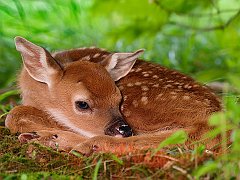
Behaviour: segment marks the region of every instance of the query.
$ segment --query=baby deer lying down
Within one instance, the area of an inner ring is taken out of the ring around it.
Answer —
[[[6,118],[6,125],[12,133],[22,133],[19,137],[20,141],[26,142],[36,140],[48,146],[67,151],[74,149],[82,153],[89,153],[96,147],[100,148],[107,145],[111,148],[115,148],[121,144],[128,145],[136,148],[149,147],[154,147],[177,130],[185,130],[189,135],[190,139],[200,139],[203,134],[210,129],[207,124],[208,117],[213,113],[221,110],[221,104],[217,97],[205,86],[199,84],[189,77],[174,70],[170,70],[159,65],[137,59],[143,53],[143,49],[132,53],[113,53],[97,48],[82,48],[57,52],[52,54],[45,49],[32,43],[21,37],[15,37],[16,49],[21,53],[24,65],[19,78],[19,84],[22,94],[23,105],[15,107]],[[207,144],[208,148],[217,143],[218,139]]]

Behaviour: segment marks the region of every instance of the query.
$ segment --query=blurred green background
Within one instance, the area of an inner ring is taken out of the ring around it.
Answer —
[[[207,83],[214,81],[225,81],[236,87],[240,87],[240,0],[125,0],[27,0],[0,0],[0,89],[7,89],[15,84],[16,75],[21,65],[21,58],[19,53],[15,49],[13,40],[16,35],[22,36],[37,44],[43,46],[52,51],[92,45],[104,48],[113,51],[133,51],[140,48],[145,48],[144,59],[150,60],[171,68],[179,70],[194,77],[200,82]]]

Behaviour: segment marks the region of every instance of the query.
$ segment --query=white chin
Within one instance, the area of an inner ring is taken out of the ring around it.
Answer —
[[[123,136],[119,134],[117,135],[113,136],[115,137],[120,138],[123,138]]]

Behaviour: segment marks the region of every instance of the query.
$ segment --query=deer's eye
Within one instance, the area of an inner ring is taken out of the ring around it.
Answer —
[[[77,108],[81,110],[86,110],[90,108],[87,102],[83,101],[76,101],[75,103]]]

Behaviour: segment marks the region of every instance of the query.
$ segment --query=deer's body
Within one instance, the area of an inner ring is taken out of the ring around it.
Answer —
[[[112,147],[116,146],[120,143],[141,147],[146,145],[155,146],[162,140],[177,130],[182,129],[187,131],[193,139],[199,139],[203,133],[210,129],[207,124],[208,117],[213,113],[221,110],[221,106],[217,96],[212,93],[208,88],[197,83],[193,79],[174,70],[170,70],[159,65],[136,59],[141,52],[140,50],[134,53],[112,53],[96,48],[85,48],[58,52],[51,55],[25,40],[19,39],[16,44],[19,50],[22,54],[25,64],[20,76],[19,81],[23,99],[23,106],[17,107],[11,111],[7,119],[6,124],[13,133],[18,132],[24,133],[19,139],[32,139],[32,135],[27,133],[37,131],[37,139],[49,146],[53,146],[53,142],[57,142],[64,150],[74,148],[83,152],[88,152],[93,145],[100,146],[104,144],[108,144]],[[90,105],[89,109],[76,109],[73,104],[80,101],[86,102]],[[132,130],[135,136],[126,138],[116,138],[110,136],[130,136]],[[40,64],[31,64],[32,59],[40,59]],[[48,58],[46,63],[41,61],[42,57]],[[42,67],[46,68],[42,71],[36,72]],[[35,54],[35,50],[41,52]],[[116,80],[116,87],[113,80]],[[45,56],[41,55],[45,52]]]

